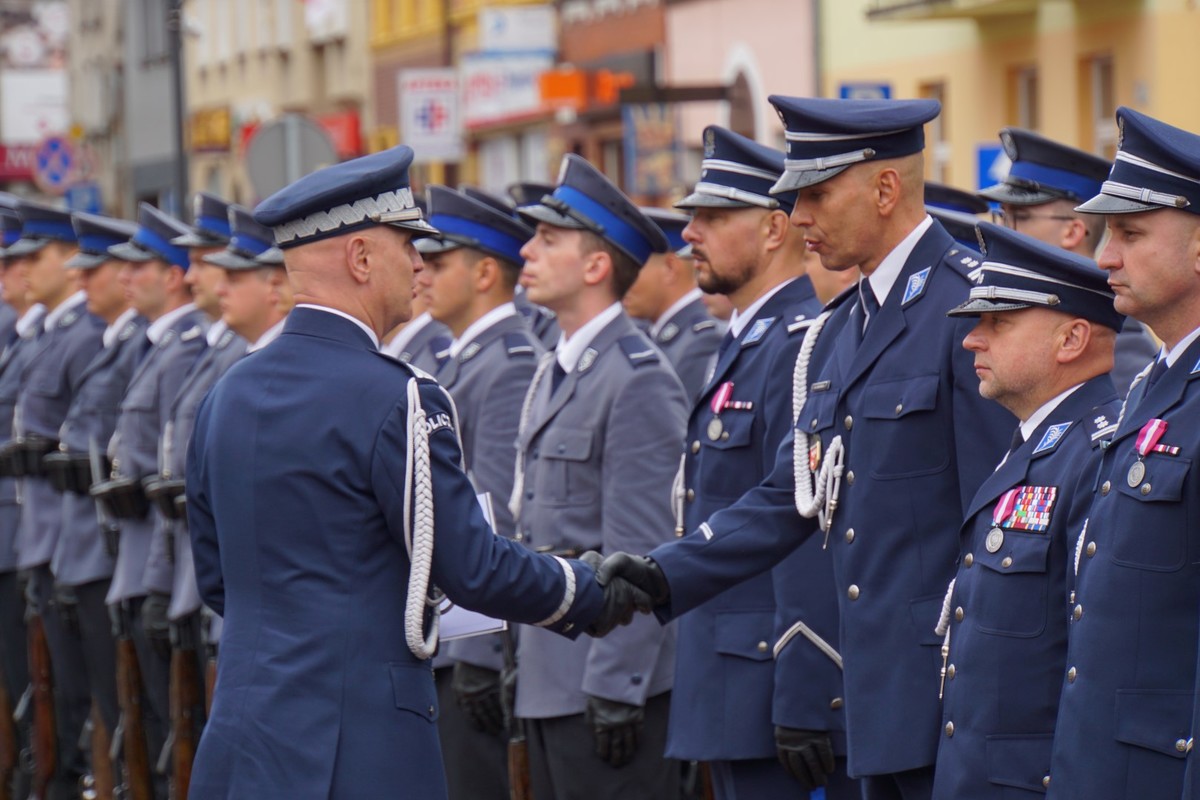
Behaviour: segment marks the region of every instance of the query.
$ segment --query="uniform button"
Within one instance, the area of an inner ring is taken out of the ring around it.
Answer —
[[[903,405],[902,403],[897,405],[895,409],[895,414],[898,416],[902,413],[903,409]]]
[[[855,481],[855,475],[853,471],[848,471],[846,474],[846,481],[848,485],[853,485]]]
[[[852,543],[855,538],[855,532],[853,528],[848,528],[845,534],[845,541],[848,543]]]
[[[695,497],[695,493],[693,489],[688,489],[686,495],[687,500],[690,502],[694,501]]]
[[[564,453],[566,448],[564,444],[560,443],[557,448],[559,453]]]
[[[514,540],[518,542],[522,542],[525,538],[525,533],[518,531],[514,536]]]
[[[973,553],[967,553],[964,558],[964,565],[969,569],[973,564],[975,559],[974,558]]]
[[[961,606],[956,608],[954,614],[955,620],[959,622],[963,621],[965,614],[964,610]]]
[[[764,653],[768,651],[769,647],[768,643],[765,641],[760,641],[757,645],[757,650]]]
[[[858,599],[860,595],[860,588],[856,585],[852,585],[848,588],[848,592],[847,592],[849,599],[853,601]]]
[[[562,631],[564,634],[572,631],[575,624],[572,622],[568,622],[563,626]]]
[[[1146,483],[1141,486],[1140,491],[1143,496],[1147,495],[1151,492],[1152,488],[1151,483]]]
[[[953,680],[956,674],[956,669],[955,665],[951,664],[947,667],[947,672],[946,674],[948,679]]]
[[[852,415],[847,415],[844,419],[844,426],[847,430],[851,430],[853,426],[854,421]]]
[[[639,674],[635,674],[631,676],[631,683],[636,686],[643,684],[643,676]]]
[[[1077,604],[1073,610],[1073,619],[1077,621],[1081,619],[1083,613],[1083,609],[1081,604]]]
[[[1175,747],[1177,751],[1183,753],[1187,752],[1188,748],[1188,741],[1184,739],[1180,739],[1175,743]]]
[[[1050,784],[1051,778],[1049,775],[1045,775],[1042,780],[1043,787],[1048,787]]]
[[[430,716],[434,715],[435,713],[435,707],[431,704],[428,708],[428,712]]]
[[[1101,485],[1101,494],[1106,495],[1110,492],[1111,488],[1111,482],[1107,480]]]
[[[816,430],[818,424],[818,420],[817,418],[813,418],[810,423],[810,429],[814,431]]]
[[[691,448],[691,452],[696,455],[699,452],[701,445],[698,439],[692,443]]]
[[[1001,564],[1003,568],[1007,568],[1011,567],[1012,563],[1012,557],[1006,557],[1002,560]]]
[[[1097,547],[1095,542],[1089,542],[1086,548],[1086,555],[1089,557],[1093,557],[1097,551]]]
[[[952,721],[946,723],[945,728],[945,733],[947,737],[953,737],[955,728]]]
[[[726,431],[721,434],[721,440],[724,441],[728,440],[730,437],[728,432]]]
[[[842,708],[844,704],[844,700],[840,697],[835,697],[830,703],[830,710],[837,710]]]
[[[1069,683],[1074,683],[1077,677],[1077,669],[1074,667],[1070,667],[1067,672],[1067,679]]]
[[[534,497],[534,492],[531,490],[527,491],[526,490],[525,496],[527,500],[532,500]]]
[[[1076,595],[1076,591],[1072,590],[1069,595],[1069,603],[1074,603],[1075,601]]]

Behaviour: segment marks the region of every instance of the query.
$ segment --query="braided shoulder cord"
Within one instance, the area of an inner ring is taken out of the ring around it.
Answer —
[[[822,530],[828,534],[837,505],[844,460],[844,447],[841,435],[834,437],[819,468],[814,472],[807,462],[811,442],[809,434],[799,426],[799,417],[808,396],[808,369],[811,357],[820,333],[832,312],[824,311],[808,329],[795,365],[793,376],[792,398],[794,447],[793,460],[796,508],[800,515],[809,518],[817,516]]]
[[[524,448],[519,444],[524,437],[528,427],[539,388],[545,374],[556,358],[554,351],[547,351],[542,357],[525,396],[521,411],[518,430],[518,440],[513,489],[507,506],[515,521],[519,517],[524,489],[526,456]]]
[[[421,403],[418,378],[409,378],[407,389],[408,406],[405,487],[405,544],[409,554],[411,565],[405,608],[405,633],[407,646],[417,658],[424,660],[432,657],[437,648],[440,620],[435,604],[429,634],[425,634],[425,612],[430,603],[429,594],[434,546],[434,507],[430,458],[429,433],[425,412]]]

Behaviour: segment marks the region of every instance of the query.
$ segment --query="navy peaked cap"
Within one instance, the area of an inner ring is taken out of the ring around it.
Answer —
[[[669,250],[678,254],[689,247],[688,243],[683,239],[683,231],[690,221],[690,216],[685,214],[655,207],[641,207],[642,213],[655,223],[667,238]]]
[[[20,239],[21,223],[16,207],[18,199],[15,195],[5,192],[0,192],[0,247],[7,248]],[[0,253],[1,256],[7,253]]]
[[[934,100],[868,100],[790,97],[773,95],[768,98],[783,121],[788,148],[784,174],[773,189],[774,193],[788,192],[816,184],[833,177],[854,164],[866,161],[896,158],[920,152],[924,147],[924,125],[940,114],[940,103]]]
[[[71,223],[71,214],[68,210],[25,199],[19,199],[16,203],[16,210],[21,222],[21,234],[19,239],[5,250],[6,257],[17,257],[30,255],[38,251],[51,241],[57,241],[75,245],[78,239]]]
[[[227,245],[232,234],[229,218],[229,203],[216,195],[205,192],[198,192],[193,198],[193,220],[189,232],[174,239],[171,244],[186,247],[215,247]]]
[[[533,229],[507,212],[499,210],[492,205],[443,186],[432,185],[427,188],[430,222],[439,233],[418,242],[418,249],[424,254],[435,254],[461,247],[467,247],[514,264],[522,264],[520,250],[533,235]]]
[[[1125,318],[1114,309],[1114,295],[1107,282],[1107,275],[1091,260],[1004,227],[987,222],[979,222],[980,242],[984,256],[981,266],[971,274],[976,284],[970,289],[968,301],[947,313],[951,316],[978,316],[983,313],[1043,307],[1086,319],[1119,331]]]
[[[519,213],[526,219],[563,228],[587,230],[599,236],[626,254],[641,267],[651,254],[666,252],[669,247],[666,238],[657,226],[638,210],[632,201],[591,164],[577,154],[568,154],[563,158],[559,183],[552,193],[536,204],[519,208]]]
[[[108,248],[108,253],[114,258],[134,262],[144,262],[156,259],[162,260],[168,264],[178,266],[186,271],[189,265],[189,255],[186,247],[172,244],[173,240],[190,231],[187,225],[146,202],[141,202],[139,208],[137,228],[132,238],[127,242],[114,245]]]
[[[963,214],[982,214],[988,212],[989,208],[988,203],[972,193],[937,182],[927,181],[924,188],[924,202],[927,208],[932,207],[957,212]]]
[[[79,251],[65,263],[66,268],[94,269],[111,260],[112,256],[108,252],[108,248],[129,241],[136,232],[137,226],[132,222],[84,212],[76,212],[71,215],[71,221],[77,236]]]
[[[242,205],[229,205],[230,240],[224,250],[203,256],[203,261],[228,270],[244,270],[259,269],[266,266],[255,259],[274,246],[273,233],[271,229],[256,222],[250,210]]]
[[[284,258],[282,250],[278,246],[273,246],[256,257],[255,260],[260,266],[284,266]]]
[[[1101,214],[1133,213],[1164,208],[1174,208],[1200,215],[1200,136],[1172,126],[1126,107],[1117,109],[1117,119],[1120,132],[1117,155],[1107,179],[1102,185],[1099,193],[1076,209],[1081,212]]]
[[[254,219],[273,230],[276,244],[285,249],[381,224],[391,225],[422,236],[437,232],[425,221],[410,188],[408,172],[414,156],[411,147],[400,145],[390,149],[323,168],[301,178],[262,201],[254,210]]]
[[[957,211],[947,208],[926,204],[926,211],[945,228],[952,237],[961,244],[973,250],[979,247],[977,226],[981,221],[980,217],[974,214]]]
[[[511,201],[474,186],[468,185],[463,185],[458,188],[460,193],[468,197],[491,207],[497,211],[519,219],[515,211],[515,206]]]
[[[554,190],[555,185],[537,182],[518,182],[508,186],[506,190],[509,196],[517,207],[532,205],[538,204],[543,196],[551,194]]]
[[[1011,162],[1010,170],[1003,181],[980,191],[978,195],[991,201],[1025,206],[1042,204],[1058,199],[1066,199],[1081,202],[1099,193],[1102,184],[1109,171],[1109,161],[1021,128],[1005,127],[999,134],[1005,152]]]
[[[784,154],[776,150],[727,129],[717,126],[708,126],[703,133],[704,153],[699,181],[688,196],[675,204],[676,208],[718,207],[737,208],[754,206],[769,209],[780,208],[790,214],[795,202],[795,194],[788,193],[772,196],[771,191],[784,172]]]

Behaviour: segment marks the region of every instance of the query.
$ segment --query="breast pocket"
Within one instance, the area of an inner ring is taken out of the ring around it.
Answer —
[[[593,436],[591,431],[580,429],[554,429],[546,433],[538,446],[540,460],[535,491],[545,505],[556,506],[588,505],[597,502],[599,473],[597,465],[593,464]]]
[[[878,479],[896,479],[937,473],[948,467],[950,462],[949,435],[949,420],[937,412],[939,393],[939,376],[935,374],[873,383],[863,388],[862,415],[871,422],[868,435],[869,462],[872,476]]]
[[[757,484],[762,472],[761,449],[753,446],[754,415],[746,411],[730,411],[720,416],[720,430],[711,421],[713,416],[707,415],[710,422],[700,428],[701,453],[698,486],[705,497],[735,499]]]
[[[1115,530],[1119,533],[1110,544],[1113,563],[1136,568],[1168,572],[1182,568],[1187,558],[1187,537],[1196,521],[1188,518],[1187,504],[1180,502],[1192,461],[1188,458],[1151,453],[1144,460],[1140,479],[1130,486],[1131,471],[1137,460],[1132,448],[1126,445],[1127,454],[1117,460],[1117,466],[1110,479],[1119,496],[1114,505]]]
[[[51,368],[47,365],[41,365],[30,377],[30,381],[28,385],[28,391],[32,394],[43,398],[52,399],[63,397],[67,392],[66,373],[60,369]]]
[[[1048,534],[1004,530],[1004,541],[994,554],[982,549],[975,553],[975,564],[980,570],[977,589],[970,601],[968,614],[974,618],[976,628],[983,633],[1005,636],[1030,638],[1039,635],[1046,629],[1051,581],[1047,571],[1051,541]]]

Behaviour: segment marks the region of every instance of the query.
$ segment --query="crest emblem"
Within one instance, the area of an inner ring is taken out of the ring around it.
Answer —
[[[905,287],[905,292],[902,301],[902,306],[918,297],[924,292],[931,269],[930,266],[909,277]]]

